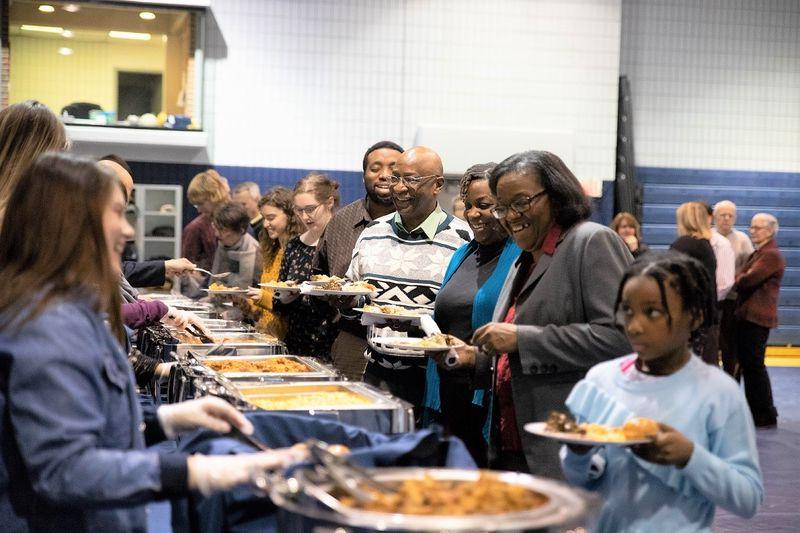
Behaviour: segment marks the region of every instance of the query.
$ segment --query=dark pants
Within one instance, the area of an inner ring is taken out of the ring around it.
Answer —
[[[777,420],[777,411],[774,405],[770,380],[764,363],[766,346],[770,329],[745,320],[737,320],[735,336],[737,350],[736,353],[744,382],[746,397],[756,426],[763,426],[774,425]]]
[[[415,417],[415,423],[419,428],[421,421],[426,381],[426,368],[414,366],[403,370],[386,368],[371,360],[367,365],[364,375],[364,382],[385,391],[389,392],[393,395],[413,405]],[[399,358],[384,356],[386,360],[396,362]]]
[[[484,406],[473,404],[474,389],[464,380],[454,379],[444,372],[440,372],[441,422],[447,433],[455,436],[463,441],[478,466],[482,468],[486,467],[488,463],[488,444],[484,436],[483,431],[486,420],[488,409]],[[491,393],[487,391],[487,395]]]
[[[741,373],[738,362],[736,352],[736,320],[734,315],[736,304],[736,300],[723,300],[721,307],[721,317],[719,341],[722,363],[724,371],[739,381],[741,377]]]

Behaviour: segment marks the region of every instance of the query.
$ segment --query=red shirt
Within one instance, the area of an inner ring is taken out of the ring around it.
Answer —
[[[183,230],[182,239],[182,256],[188,259],[194,263],[199,267],[207,270],[211,270],[215,251],[217,246],[217,241],[212,224],[211,217],[204,215],[200,215],[187,224]]]

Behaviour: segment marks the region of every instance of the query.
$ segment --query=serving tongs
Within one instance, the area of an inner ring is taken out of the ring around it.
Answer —
[[[193,324],[190,324],[186,326],[185,330],[199,339],[205,344],[215,344],[215,340],[204,333],[200,328]]]
[[[327,444],[316,439],[310,439],[306,441],[311,457],[319,463],[314,470],[318,482],[304,487],[308,494],[328,505],[321,497],[320,488],[316,483],[323,482],[330,482],[350,495],[360,502],[374,502],[375,497],[360,488],[361,483],[386,494],[392,494],[397,491],[392,487],[376,480],[364,469],[347,461],[344,457],[331,452]],[[328,497],[336,499],[329,493],[324,491],[327,496],[323,498],[330,502]]]

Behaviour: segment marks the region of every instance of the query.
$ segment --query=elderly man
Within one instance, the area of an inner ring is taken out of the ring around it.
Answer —
[[[258,206],[261,195],[258,184],[251,181],[238,184],[234,189],[232,196],[233,201],[243,207],[249,219],[249,228],[256,240],[260,240],[261,233],[263,229],[264,221]]]
[[[138,262],[134,261],[123,261],[123,275],[132,287],[151,287],[163,285],[167,277],[185,274],[195,269],[194,263],[184,258],[165,260],[159,260]],[[124,159],[112,153],[103,157],[98,161],[99,165],[111,170],[117,177],[125,189],[126,195],[126,201],[130,201],[134,186],[131,169]]]
[[[778,306],[779,290],[785,267],[785,261],[775,241],[778,230],[778,221],[772,214],[758,213],[751,219],[750,234],[755,249],[736,278],[735,288],[738,294],[735,315],[736,320],[735,339],[736,353],[744,382],[746,396],[756,427],[774,427],[777,423],[777,411],[773,402],[770,379],[764,363],[766,346],[770,329],[778,326]]]
[[[389,179],[397,161],[403,151],[402,147],[392,141],[380,141],[369,147],[363,157],[362,164],[364,184],[366,195],[339,210],[330,220],[319,242],[313,265],[313,273],[344,277],[350,264],[354,247],[364,228],[374,220],[394,212]],[[340,324],[340,330],[331,349],[331,355],[335,368],[352,380],[362,380],[367,360],[362,356],[367,347],[364,327],[354,320],[342,320]]]
[[[379,299],[396,301],[401,303],[431,306],[439,289],[447,266],[454,251],[471,240],[471,231],[466,223],[443,211],[437,200],[444,184],[443,169],[440,157],[429,148],[418,146],[403,152],[397,162],[389,182],[396,213],[379,218],[364,229],[355,246],[347,277],[356,280],[365,280],[376,285]],[[413,404],[420,416],[425,384],[425,359],[404,357],[371,351],[365,374],[365,381],[385,389]]]
[[[719,202],[714,206],[713,215],[715,226],[712,230],[712,240],[715,235],[725,237],[732,246],[735,259],[735,274],[739,273],[754,249],[750,240],[745,233],[734,228],[736,220],[736,205],[727,199]],[[723,367],[726,372],[737,379],[740,377],[737,368],[734,343],[735,329],[735,320],[733,315],[735,310],[737,295],[736,290],[730,290],[720,303],[721,311],[719,345]]]

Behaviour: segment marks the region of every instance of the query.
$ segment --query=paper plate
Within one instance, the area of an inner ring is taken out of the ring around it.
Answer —
[[[571,444],[591,446],[602,446],[606,445],[621,446],[630,446],[651,443],[652,439],[636,439],[621,441],[594,440],[578,434],[561,432],[548,431],[546,422],[532,422],[524,425],[525,431],[539,436],[556,440],[564,443]]]

